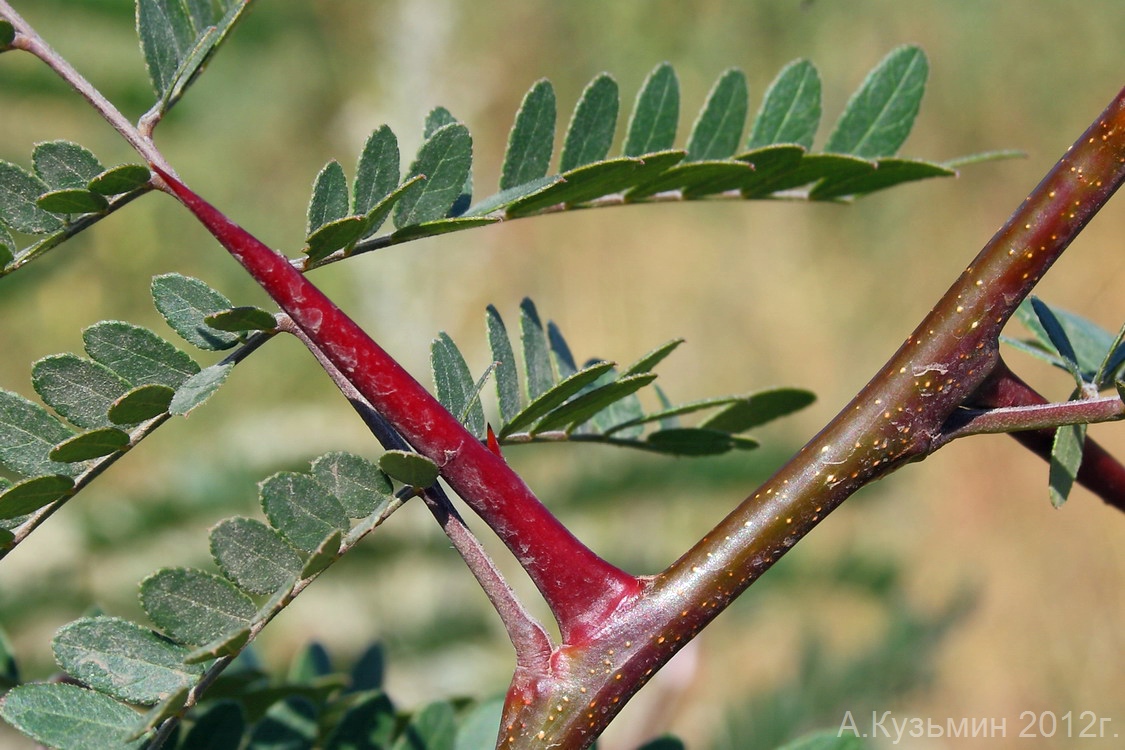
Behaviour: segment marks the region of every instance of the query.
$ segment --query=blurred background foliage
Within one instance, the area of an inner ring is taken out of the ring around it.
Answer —
[[[712,81],[730,65],[748,72],[753,107],[784,62],[811,58],[825,79],[824,134],[863,75],[895,45],[918,42],[931,58],[931,77],[917,126],[902,155],[937,160],[993,147],[1023,149],[1028,158],[967,168],[957,180],[929,181],[871,197],[853,206],[721,202],[599,210],[516,222],[400,246],[319,270],[313,277],[419,377],[428,379],[428,342],[439,329],[451,333],[479,373],[488,361],[482,310],[491,301],[511,320],[524,294],[565,330],[577,355],[631,360],[674,335],[689,341],[658,370],[673,401],[788,384],[817,391],[818,404],[762,434],[765,449],[717,459],[673,460],[577,446],[509,449],[508,457],[581,538],[633,572],[656,572],[676,557],[837,411],[887,357],[1027,192],[1121,86],[1125,5],[1107,0],[1066,7],[1044,0],[1015,3],[795,0],[760,2],[405,0],[260,0],[200,81],[157,132],[157,142],[192,186],[272,245],[295,254],[302,242],[310,183],[325,160],[338,157],[350,171],[366,135],[385,122],[398,133],[406,159],[420,142],[422,118],[433,105],[446,105],[474,133],[476,193],[493,192],[513,112],[535,79],[550,77],[566,114],[587,81],[604,69],[616,76],[628,103],[651,67],[668,59],[682,78],[682,140]],[[1005,438],[970,438],[858,495],[773,570],[635,700],[606,738],[604,747],[626,747],[668,729],[696,748],[768,747],[815,726],[838,727],[844,712],[892,711],[896,717],[1004,717],[1011,737],[1023,711],[1095,711],[1125,725],[1125,523],[1083,491],[1057,512],[1047,503],[1046,466]],[[256,514],[256,482],[332,449],[375,455],[372,439],[295,341],[276,341],[246,362],[208,406],[163,428],[29,539],[0,569],[0,616],[30,679],[51,673],[49,635],[92,606],[139,619],[134,584],[160,565],[208,565],[206,528],[231,514]],[[511,666],[510,648],[488,605],[421,507],[408,507],[293,605],[259,640],[260,658],[278,671],[312,638],[344,657],[382,639],[389,652],[389,689],[399,704],[503,691]],[[0,280],[0,386],[30,396],[30,363],[45,354],[81,350],[80,329],[102,319],[124,319],[165,331],[146,292],[152,275],[172,271],[199,276],[240,304],[265,304],[265,297],[173,201],[151,195],[17,274]],[[152,96],[134,36],[132,0],[37,0],[13,3],[33,25],[133,119],[146,110]],[[110,165],[133,155],[83,103],[28,56],[0,57],[0,158],[26,165],[33,142],[76,139]],[[1125,210],[1112,202],[1039,289],[1040,296],[1116,330],[1123,316]],[[1055,397],[1066,397],[1067,378],[1011,353],[1016,368]],[[1090,432],[1125,455],[1122,431],[1110,425]],[[1021,740],[1025,748],[1071,747],[1072,738]],[[972,747],[975,742],[938,740],[924,747]]]

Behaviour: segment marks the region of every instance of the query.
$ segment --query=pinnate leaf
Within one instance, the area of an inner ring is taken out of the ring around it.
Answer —
[[[438,467],[431,459],[409,451],[389,450],[382,455],[379,460],[379,468],[390,477],[406,485],[418,488],[427,488],[437,480],[439,473]]]
[[[485,418],[472,375],[462,354],[451,338],[442,331],[431,344],[431,367],[438,399],[453,415],[467,414],[466,428],[476,437],[483,438],[485,429]]]
[[[231,308],[231,301],[202,281],[179,273],[166,273],[152,279],[152,299],[160,313],[172,328],[187,342],[205,350],[214,351],[228,349],[240,342],[238,336],[211,328],[206,322],[207,316]]]
[[[229,518],[212,529],[210,535],[210,549],[213,558],[223,574],[244,590],[256,594],[269,594],[290,583],[301,571],[302,561],[292,546],[281,537],[276,530],[257,520],[245,518]]]
[[[547,79],[540,79],[525,95],[510,132],[499,184],[501,191],[544,177],[547,173],[553,149],[556,121],[556,98],[552,84]]]
[[[627,156],[637,157],[645,154],[673,149],[678,124],[680,99],[678,79],[671,65],[665,62],[657,66],[647,77],[638,93],[627,129],[627,135],[623,153]]]
[[[176,415],[186,415],[210,398],[226,380],[234,366],[232,363],[220,363],[210,366],[198,372],[185,380],[176,391],[168,406],[169,413]]]
[[[132,385],[154,384],[177,388],[189,377],[199,372],[200,368],[190,357],[148,329],[121,321],[103,321],[83,330],[83,340],[87,354],[96,361],[107,366]]]
[[[52,191],[72,188],[86,188],[89,182],[103,172],[104,168],[96,156],[79,144],[63,140],[37,144],[32,153],[32,161],[36,173]]]
[[[129,446],[130,438],[126,432],[114,427],[104,427],[87,431],[74,436],[60,443],[53,448],[50,454],[52,460],[69,463],[80,462],[101,457],[123,450]]]
[[[605,159],[611,146],[615,132],[619,106],[619,96],[617,83],[610,75],[603,73],[588,84],[581,96],[570,121],[560,158],[560,171],[565,172],[587,164]]]
[[[686,161],[724,159],[733,155],[739,147],[748,114],[749,94],[745,73],[736,69],[729,69],[722,74],[714,85],[693,126],[688,142]]]
[[[797,144],[806,149],[811,149],[821,116],[821,83],[818,72],[811,62],[802,59],[791,62],[779,74],[767,90],[753,126],[747,145],[748,150],[774,144],[785,143]]]
[[[192,685],[202,673],[202,668],[182,663],[189,650],[135,623],[113,617],[93,617],[75,620],[59,630],[52,643],[56,661],[66,672],[88,686],[124,701],[142,705],[154,705],[181,688]]]
[[[871,158],[894,156],[909,134],[919,109],[928,73],[928,63],[922,50],[915,46],[903,46],[892,51],[868,75],[857,91],[852,95],[825,146],[825,151]]]
[[[0,160],[0,222],[17,231],[32,234],[45,234],[61,228],[63,224],[60,218],[39,207],[37,203],[38,197],[50,189],[45,182],[16,165]]]
[[[400,154],[396,136],[388,126],[383,125],[369,136],[358,160],[354,190],[354,213],[359,214],[366,214],[395,189],[399,182],[400,172]]]
[[[66,683],[30,683],[15,687],[5,695],[0,706],[0,716],[18,730],[45,746],[70,750],[104,750],[108,748],[139,748],[144,740],[127,740],[141,716],[134,710],[104,694]]]
[[[47,475],[24,480],[13,485],[0,493],[0,519],[19,518],[67,496],[75,487],[72,477],[60,475]]]
[[[226,579],[200,570],[189,568],[171,568],[160,570],[142,581],[140,588],[141,605],[156,625],[177,640],[190,645],[203,645],[249,627],[256,612],[253,602]]]
[[[394,210],[394,224],[399,228],[445,218],[461,194],[471,169],[472,153],[472,139],[467,128],[459,122],[454,122],[440,128],[424,143],[411,167],[407,179],[419,176],[425,177],[419,188],[405,193],[399,198]]]
[[[324,489],[339,500],[348,518],[360,518],[365,517],[383,508],[389,501],[393,490],[389,478],[373,463],[362,457],[347,452],[333,452],[318,458],[312,465],[312,475]]]
[[[260,488],[261,503],[264,511],[272,524],[296,547],[308,552],[314,552],[325,539],[337,531],[346,531],[350,525],[347,514],[337,498],[331,494],[311,476],[293,472],[282,472],[272,476],[261,483]]]
[[[315,179],[312,194],[308,208],[307,234],[311,235],[325,225],[343,218],[349,214],[349,194],[347,180],[342,167],[336,160],[331,160],[321,170]]]
[[[40,406],[15,393],[0,390],[0,465],[22,476],[37,476],[43,474],[59,474],[70,475],[76,473],[76,468],[50,460],[49,454],[53,447],[74,434],[70,429]]]
[[[32,384],[36,391],[47,405],[74,424],[86,428],[104,427],[110,424],[107,413],[114,402],[130,390],[130,385],[107,367],[97,362],[68,353],[49,356],[35,362],[32,368]]]

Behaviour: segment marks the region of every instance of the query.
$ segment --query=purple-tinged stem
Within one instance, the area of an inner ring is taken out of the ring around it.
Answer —
[[[551,607],[566,643],[581,643],[623,602],[635,596],[641,588],[640,581],[602,559],[580,542],[543,506],[517,474],[471,434],[439,402],[334,303],[278,253],[234,223],[159,166],[152,166],[168,188],[242,265],[325,356],[414,449],[437,463],[442,477],[511,550]]]

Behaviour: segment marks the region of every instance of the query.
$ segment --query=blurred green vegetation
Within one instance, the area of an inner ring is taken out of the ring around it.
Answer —
[[[887,357],[1020,200],[1122,84],[1125,5],[1106,0],[1065,7],[1046,0],[1006,3],[831,0],[459,3],[448,0],[260,0],[206,74],[157,131],[158,144],[193,187],[274,246],[297,252],[311,180],[329,157],[350,167],[370,130],[389,123],[410,155],[420,140],[422,117],[444,104],[474,132],[478,194],[494,187],[511,119],[525,90],[540,76],[552,79],[566,113],[588,80],[605,69],[617,77],[626,103],[655,63],[671,60],[681,77],[683,134],[717,74],[733,65],[748,72],[754,106],[779,67],[795,57],[811,58],[825,79],[824,134],[865,72],[895,45],[918,42],[930,57],[932,78],[905,155],[938,160],[978,150],[1018,147],[1028,159],[967,168],[960,178],[900,188],[848,207],[736,203],[632,207],[521,221],[401,246],[317,271],[316,280],[424,381],[430,337],[448,330],[479,372],[488,358],[482,311],[490,301],[510,318],[525,294],[566,331],[576,354],[630,360],[674,335],[689,342],[658,369],[674,401],[785,384],[811,388],[821,396],[815,407],[762,433],[765,449],[718,459],[672,460],[580,446],[512,448],[509,458],[582,539],[632,571],[654,572],[675,558],[841,407]],[[1048,507],[1045,466],[1003,438],[975,438],[860,494],[805,541],[629,706],[602,746],[627,747],[668,728],[696,747],[749,747],[749,734],[782,740],[813,726],[838,726],[843,710],[893,710],[897,715],[1007,718],[1011,730],[1023,710],[1091,710],[1124,722],[1125,524],[1084,492],[1057,513]],[[134,585],[159,565],[207,565],[207,527],[233,514],[255,514],[256,482],[333,449],[374,455],[374,443],[296,341],[276,341],[247,361],[207,407],[160,430],[33,536],[0,568],[0,617],[30,679],[51,672],[50,634],[90,607],[140,619]],[[488,605],[421,507],[408,507],[291,606],[258,643],[262,660],[278,672],[312,638],[353,655],[377,638],[388,645],[388,684],[399,705],[503,689],[511,666],[510,648]],[[173,270],[201,277],[239,304],[265,304],[265,297],[173,202],[154,194],[0,283],[0,387],[30,395],[30,362],[49,354],[80,349],[80,329],[101,319],[125,319],[166,332],[147,295],[151,276]],[[132,0],[15,0],[16,9],[132,118],[145,111],[152,95],[132,30]],[[0,158],[26,164],[33,142],[76,139],[111,164],[132,154],[76,97],[25,55],[0,56]],[[1116,330],[1121,323],[1125,213],[1113,202],[1041,286],[1039,295]],[[1066,378],[1010,355],[1018,370],[1060,397],[1069,389]],[[885,571],[887,586],[841,583],[857,559]],[[1090,432],[1125,454],[1125,441],[1112,426]],[[1070,748],[1069,739],[1023,740],[1025,748]],[[515,585],[533,599],[529,585],[507,564]]]

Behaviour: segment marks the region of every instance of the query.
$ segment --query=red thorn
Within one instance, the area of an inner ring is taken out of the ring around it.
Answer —
[[[498,457],[503,458],[499,442],[490,424],[487,424],[487,444],[490,450]]]

